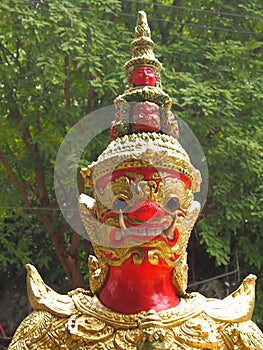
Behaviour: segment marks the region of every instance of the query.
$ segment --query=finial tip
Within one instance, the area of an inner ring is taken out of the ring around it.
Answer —
[[[148,23],[147,18],[147,14],[143,11],[138,11],[137,24],[135,30],[135,38],[139,38],[143,36],[151,37],[150,36],[151,32]]]
[[[140,25],[144,23],[147,23],[147,16],[145,12],[146,11],[140,10],[142,11],[138,11],[138,14],[137,25]]]

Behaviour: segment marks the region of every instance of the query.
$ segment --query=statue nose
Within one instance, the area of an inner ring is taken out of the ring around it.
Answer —
[[[142,222],[145,222],[149,220],[159,220],[163,218],[164,214],[163,210],[161,209],[159,204],[150,200],[144,200],[146,201],[141,201],[136,203],[130,210],[127,214],[128,218],[132,219],[133,220],[138,220]]]

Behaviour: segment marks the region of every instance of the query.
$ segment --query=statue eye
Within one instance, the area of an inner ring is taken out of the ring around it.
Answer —
[[[170,198],[166,204],[167,209],[172,212],[176,212],[177,209],[178,211],[179,205],[179,199],[176,197],[172,197],[174,198]]]
[[[129,206],[127,202],[126,203],[125,199],[121,198],[116,198],[113,203],[113,207],[112,207],[115,212],[119,212],[121,210],[124,212],[126,209],[126,212]]]

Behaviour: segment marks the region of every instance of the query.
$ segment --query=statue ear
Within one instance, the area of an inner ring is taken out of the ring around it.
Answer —
[[[187,236],[187,237],[189,236],[198,217],[201,207],[200,203],[197,201],[193,201],[191,205],[187,211],[187,213],[185,217],[182,222],[182,226],[181,224],[183,234]]]
[[[97,236],[99,228],[99,222],[97,218],[96,203],[95,199],[87,195],[82,193],[79,198],[79,207],[81,220],[89,237],[92,243],[97,241]]]
[[[187,296],[186,289],[187,289],[188,279],[188,271],[187,256],[187,252],[184,252],[181,256],[176,264],[175,268],[173,269],[172,280],[172,281],[175,286],[177,290],[179,295],[183,297]]]
[[[180,257],[173,271],[173,282],[181,296],[186,296],[185,292],[187,287],[188,277],[187,251],[186,250],[192,229],[198,217],[201,207],[199,202],[193,201],[180,225],[180,233],[179,238],[177,244],[179,254],[180,252]]]

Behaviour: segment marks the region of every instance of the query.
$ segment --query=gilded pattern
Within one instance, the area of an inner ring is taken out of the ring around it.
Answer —
[[[196,192],[200,186],[201,180],[200,172],[193,167],[187,154],[178,141],[174,138],[168,135],[156,133],[148,133],[144,132],[142,133],[128,135],[118,138],[110,143],[106,150],[99,156],[97,161],[92,163],[88,168],[82,170],[82,174],[84,178],[85,185],[88,187],[94,187],[98,179],[114,171],[129,168],[131,163],[132,163],[134,167],[146,167],[153,166],[158,169],[167,169],[177,171],[192,179],[192,190]]]
[[[107,265],[120,266],[132,256],[133,261],[135,265],[140,265],[145,258],[153,265],[157,265],[159,262],[159,258],[166,262],[168,266],[173,266],[175,269],[173,275],[173,281],[181,294],[184,294],[187,286],[187,273],[188,267],[186,261],[186,250],[191,231],[194,224],[199,213],[200,208],[197,202],[193,202],[192,206],[188,210],[187,214],[178,218],[176,226],[178,228],[179,236],[177,243],[173,246],[168,245],[162,240],[147,241],[138,246],[134,246],[134,241],[131,241],[131,247],[127,243],[125,248],[119,248],[117,249],[110,246],[102,246],[93,242],[94,252],[98,258],[96,268],[92,267],[91,274],[91,287],[93,292],[97,291],[102,286],[106,279],[107,273]],[[81,210],[84,225],[87,231],[89,231],[94,221],[94,217],[89,215],[89,211],[86,205],[82,203]],[[145,256],[143,248],[144,247],[150,248]],[[103,225],[108,236],[107,226]],[[181,258],[178,259],[174,258],[177,256]],[[95,270],[97,274],[93,274]],[[98,223],[95,229],[97,230]]]
[[[116,112],[112,127],[112,141],[103,153],[89,166],[81,171],[85,186],[94,189],[94,199],[82,193],[80,197],[80,214],[85,228],[92,242],[95,256],[89,256],[90,290],[76,289],[65,295],[60,295],[45,284],[35,268],[31,265],[27,265],[27,283],[29,299],[34,310],[19,326],[8,349],[13,350],[106,350],[145,350],[149,349],[184,350],[198,349],[209,350],[263,350],[263,336],[260,330],[251,320],[255,297],[255,276],[251,275],[247,277],[236,291],[222,300],[206,298],[198,293],[187,294],[187,247],[191,231],[199,213],[200,204],[194,200],[194,193],[200,191],[201,177],[200,172],[193,166],[187,153],[178,142],[178,125],[171,111],[171,99],[162,89],[160,78],[161,64],[155,57],[153,50],[154,45],[145,13],[140,10],[134,38],[131,44],[132,57],[125,65],[127,72],[127,87],[123,94],[115,99]],[[109,271],[125,264],[129,260],[132,273],[139,266],[159,266],[160,262],[169,268],[173,291],[178,294],[178,306],[157,311],[148,308],[140,308],[140,313],[120,313],[113,310],[100,303],[101,291],[110,277]],[[164,133],[147,131],[138,129],[133,134],[129,125],[133,111],[129,102],[138,102],[143,110],[151,100],[152,114],[148,127],[156,118]],[[154,85],[139,84],[131,78],[136,68],[145,65],[153,70]]]
[[[34,268],[29,265],[28,270],[29,288],[35,305],[43,309],[35,311],[26,318],[19,327],[10,345],[8,350],[49,350],[67,349],[66,350],[102,349],[137,350],[146,348],[141,345],[149,343],[153,349],[188,350],[192,349],[241,350],[258,350],[263,348],[263,336],[258,327],[249,319],[253,308],[255,280],[254,276],[248,276],[239,289],[224,300],[208,299],[197,293],[187,294],[177,307],[163,311],[157,312],[153,310],[141,312],[137,314],[127,315],[114,312],[102,305],[96,296],[92,296],[89,292],[79,289],[71,292],[66,296],[60,296],[55,293],[51,295],[44,287],[46,286]],[[65,308],[66,312],[63,317],[58,315],[61,300],[71,298],[74,308]],[[42,284],[43,288],[33,285],[37,279]],[[33,295],[33,290],[41,290],[42,295]],[[239,307],[242,300],[242,308]],[[53,310],[49,308],[53,304]]]
[[[156,172],[153,176],[154,179],[158,179],[163,178],[158,185],[153,181],[146,181],[141,179],[133,181],[126,176],[121,176],[111,181],[109,181],[105,187],[97,189],[96,199],[104,213],[113,206],[115,199],[123,199],[131,206],[132,206],[141,199],[148,198],[160,204],[164,207],[168,200],[175,196],[178,198],[181,210],[186,211],[192,203],[194,197],[192,191],[188,190],[183,182],[175,178],[164,178],[170,174],[162,172],[163,173]],[[132,166],[133,162],[130,162],[130,167]]]

